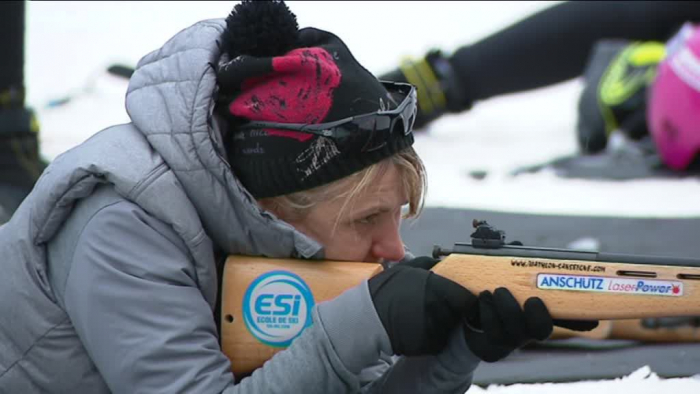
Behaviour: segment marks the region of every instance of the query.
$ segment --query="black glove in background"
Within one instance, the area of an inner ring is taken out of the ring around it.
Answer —
[[[488,362],[493,362],[503,359],[515,350],[534,340],[545,340],[551,335],[554,325],[579,331],[590,331],[598,325],[598,321],[577,321],[552,319],[547,308],[541,299],[537,297],[529,298],[522,308],[509,290],[505,288],[497,288],[494,292],[484,291],[478,296],[478,306],[469,315],[465,329],[466,341],[471,351],[482,360]]]
[[[429,257],[419,257],[412,260],[398,264],[369,279],[369,289],[376,310],[388,335],[395,354],[409,356],[432,355],[439,353],[447,344],[450,334],[463,320],[467,311],[475,308],[477,297],[457,283],[429,271],[438,261]]]
[[[603,150],[607,145],[609,134],[618,129],[633,140],[639,140],[649,134],[646,119],[648,88],[652,82],[655,71],[663,57],[662,43],[656,42],[638,42],[620,39],[605,39],[597,42],[593,47],[584,74],[585,86],[579,99],[578,108],[577,130],[579,146],[584,153],[596,153]]]

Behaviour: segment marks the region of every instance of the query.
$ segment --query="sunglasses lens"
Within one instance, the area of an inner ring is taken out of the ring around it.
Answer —
[[[366,152],[376,150],[381,148],[387,144],[388,138],[394,127],[396,127],[397,118],[386,115],[379,115],[374,117],[375,121],[375,129],[371,132],[367,134],[367,138],[362,150]]]
[[[391,126],[391,118],[387,116],[380,116],[382,115],[374,117],[375,121],[375,131],[386,131],[390,130]]]

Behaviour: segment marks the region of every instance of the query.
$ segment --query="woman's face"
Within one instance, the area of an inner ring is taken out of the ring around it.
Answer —
[[[404,257],[404,246],[399,232],[402,210],[408,199],[404,193],[399,173],[394,165],[389,165],[384,173],[374,182],[357,195],[342,209],[347,199],[339,198],[319,203],[300,221],[290,222],[295,228],[324,245],[326,259],[366,262],[398,261]],[[342,211],[341,217],[337,215]]]

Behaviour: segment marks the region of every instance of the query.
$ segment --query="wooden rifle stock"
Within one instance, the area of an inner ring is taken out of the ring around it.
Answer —
[[[431,270],[460,284],[475,294],[500,287],[507,287],[522,305],[529,298],[535,296],[542,298],[554,318],[588,320],[637,319],[651,317],[700,316],[700,260],[610,254],[562,249],[540,248],[500,244],[496,248],[489,239],[475,238],[472,233],[472,244],[455,244],[453,250],[435,249],[434,256],[444,258]],[[310,305],[334,298],[382,270],[380,264],[331,261],[317,261],[230,256],[224,268],[221,310],[221,343],[223,352],[230,358],[234,373],[244,375],[252,372],[291,342],[286,336],[299,334],[310,320]],[[588,335],[594,338],[607,338],[616,330],[607,321],[596,332]],[[681,337],[692,340],[700,339],[696,332]]]
[[[382,271],[381,264],[332,261],[318,261],[283,259],[276,259],[242,256],[229,256],[226,261],[222,280],[221,313],[221,325],[220,329],[222,350],[230,358],[233,372],[238,376],[247,375],[259,367],[276,353],[282,350],[287,346],[270,345],[270,341],[263,342],[258,338],[262,335],[254,335],[251,329],[257,322],[250,319],[246,322],[246,310],[255,309],[255,302],[245,302],[246,294],[255,287],[254,282],[260,278],[281,271],[290,272],[302,279],[311,291],[315,303],[335,298],[343,292]],[[264,299],[259,298],[258,306],[272,307]]]

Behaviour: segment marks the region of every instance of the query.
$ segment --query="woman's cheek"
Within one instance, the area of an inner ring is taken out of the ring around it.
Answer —
[[[371,237],[368,237],[367,234],[363,235],[359,234],[355,236],[354,242],[348,244],[349,248],[346,250],[348,255],[353,257],[349,258],[353,261],[357,261],[359,262],[367,260],[371,253],[372,242],[371,241]]]

